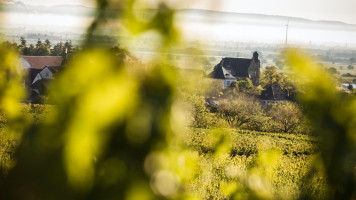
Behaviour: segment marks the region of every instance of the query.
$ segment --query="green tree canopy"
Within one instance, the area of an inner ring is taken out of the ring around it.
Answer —
[[[285,85],[286,78],[284,74],[283,73],[279,73],[276,67],[274,66],[270,66],[266,67],[262,74],[261,79],[261,85],[265,88],[273,84],[278,84],[283,88]]]

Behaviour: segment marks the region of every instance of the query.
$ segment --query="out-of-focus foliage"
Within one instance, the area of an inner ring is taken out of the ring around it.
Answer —
[[[9,118],[8,115],[2,112],[0,116],[0,177],[0,184],[4,180],[9,170],[13,167],[14,163],[14,151],[16,147],[19,142],[20,134],[27,124],[32,123],[37,124],[41,123],[52,109],[52,106],[48,105],[21,104],[20,103],[18,116],[16,120],[13,118]],[[21,121],[21,124],[17,123]]]
[[[187,103],[192,106],[188,108],[186,108],[187,110],[186,114],[187,116],[192,115],[192,119],[187,119],[192,122],[191,126],[199,128],[207,128],[214,127],[217,122],[217,119],[214,114],[209,111],[206,106],[206,102],[205,101],[204,96],[192,95],[184,95],[181,100]]]
[[[356,100],[354,96],[344,95],[336,91],[333,80],[327,73],[314,64],[309,56],[296,50],[291,50],[286,53],[288,62],[296,72],[297,78],[302,79],[301,83],[301,87],[309,89],[299,95],[299,99],[312,123],[313,127],[321,138],[319,147],[321,152],[318,160],[315,164],[315,168],[323,167],[327,178],[329,187],[328,194],[328,198],[333,199],[350,199],[355,198],[356,194],[356,139],[356,108],[355,104]],[[303,198],[307,198],[311,195],[310,191],[305,191]],[[313,176],[312,169],[309,177]],[[310,182],[310,179],[305,180]]]
[[[98,0],[98,16],[89,29],[84,51],[80,53],[67,65],[66,70],[51,84],[50,99],[54,106],[53,110],[41,124],[34,123],[25,132],[15,153],[16,163],[2,183],[0,190],[1,199],[75,199],[79,198],[92,199],[149,199],[189,197],[189,194],[180,192],[184,183],[190,179],[191,158],[179,149],[179,141],[175,135],[180,132],[181,111],[173,99],[176,80],[174,71],[170,66],[158,62],[144,68],[133,70],[118,61],[114,52],[102,49],[102,45],[98,45],[97,33],[102,33],[106,20],[113,20],[112,12],[120,13],[126,18],[120,18],[127,28],[138,34],[148,30],[157,30],[164,42],[163,46],[175,40],[173,21],[173,11],[163,4],[159,6],[155,17],[144,25],[135,20],[135,16],[130,15],[133,1],[112,1]],[[1,104],[9,115],[14,113],[14,105],[19,99],[6,100],[12,96],[7,94]],[[20,91],[9,87],[8,81],[3,78],[4,86],[1,91]]]
[[[26,124],[20,112],[19,103],[22,98],[24,94],[21,83],[21,78],[22,74],[18,67],[18,56],[14,48],[4,43],[0,45],[0,185],[7,172],[13,164],[12,156],[15,146],[15,141],[19,138],[20,134],[18,133],[22,132],[26,125]]]
[[[181,101],[184,97],[177,86],[180,77],[169,61],[163,58],[147,65],[128,66],[121,53],[107,47],[111,40],[102,40],[106,34],[117,43],[115,36],[108,34],[117,29],[107,29],[111,23],[120,24],[120,28],[137,35],[153,31],[162,39],[157,49],[164,52],[177,38],[177,31],[174,26],[174,12],[164,4],[159,4],[155,15],[147,20],[139,20],[132,9],[140,2],[133,0],[97,0],[97,16],[88,30],[83,50],[70,61],[63,72],[52,84],[49,98],[54,105],[49,107],[27,105],[22,108],[27,115],[22,116],[19,104],[22,97],[21,79],[16,69],[17,56],[7,48],[0,48],[0,114],[4,127],[0,127],[1,150],[0,199],[195,199],[339,199],[355,199],[355,129],[356,109],[354,97],[337,93],[331,80],[326,72],[320,70],[296,51],[287,53],[287,64],[292,65],[301,77],[304,94],[300,96],[300,100],[314,127],[319,133],[318,137],[310,136],[251,132],[232,129],[184,129],[185,115]],[[271,113],[267,114],[253,97],[246,96],[242,94],[231,95],[231,99],[221,101],[217,113],[233,127],[266,131],[270,120],[277,122],[285,118]],[[209,113],[197,88],[191,90],[193,95],[185,97],[192,106],[194,127],[208,127],[214,123],[216,113]],[[278,80],[273,73],[268,81],[273,83]],[[285,116],[292,117],[300,114],[291,109],[293,114]],[[250,88],[247,81],[245,86],[239,88]]]
[[[23,96],[24,92],[21,85],[21,71],[19,68],[18,56],[14,50],[3,44],[0,46],[0,112],[8,116],[9,120],[17,119],[19,112],[18,103]]]

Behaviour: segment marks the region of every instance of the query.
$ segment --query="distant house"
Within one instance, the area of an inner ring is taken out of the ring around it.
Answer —
[[[29,96],[27,100],[28,103],[41,103],[43,102],[43,98],[46,93],[47,95],[47,92],[49,88],[50,83],[50,79],[42,79],[40,80],[39,80],[29,86]]]
[[[49,84],[51,80],[55,78],[56,74],[64,68],[61,66],[63,62],[63,58],[60,56],[22,56],[19,61],[20,61],[22,69],[26,70],[26,78],[24,82],[24,86],[28,91],[29,97],[28,102],[35,103],[41,102],[41,95],[44,95],[48,89]]]
[[[47,66],[41,70],[40,71],[36,76],[33,81],[32,84],[33,84],[39,80],[44,79],[54,79],[56,74],[60,72],[61,70],[62,72],[63,67],[61,66]]]
[[[25,87],[29,87],[34,81],[38,75],[42,70],[43,69],[40,69],[28,68],[26,71],[25,83]]]
[[[50,83],[50,80],[46,79],[42,79],[35,82],[35,83],[30,86],[30,87],[36,96],[37,95],[44,95],[47,91],[49,87]]]
[[[240,58],[233,58],[227,57],[222,59],[219,64],[217,64],[214,68],[213,72],[212,72],[207,76],[210,78],[221,80],[223,83],[225,88],[229,86],[233,82],[235,82],[239,80],[243,80],[247,78],[251,79],[252,83],[256,86],[259,85],[260,67],[260,61],[258,57],[258,53],[254,51],[252,59]]]
[[[348,91],[356,89],[356,84],[343,84],[341,85],[344,90],[344,91]]]
[[[62,72],[63,67],[61,66],[46,66],[40,73],[41,77],[45,79],[54,79],[55,75],[59,73],[61,70]]]
[[[265,104],[266,105],[269,103],[276,103],[289,101],[289,99],[288,99],[285,91],[277,84],[272,84],[272,85],[268,87],[265,91],[262,92],[261,97],[262,100]]]
[[[60,56],[22,56],[19,60],[21,64],[23,69],[43,69],[47,66],[61,66],[63,62],[63,58]]]

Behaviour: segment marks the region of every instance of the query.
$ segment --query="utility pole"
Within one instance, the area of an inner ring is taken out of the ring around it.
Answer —
[[[286,32],[285,45],[286,47],[288,44],[288,34],[289,24],[289,20],[288,18],[288,22],[286,26]]]

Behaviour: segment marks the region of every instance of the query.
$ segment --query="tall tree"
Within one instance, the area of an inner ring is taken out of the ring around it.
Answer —
[[[62,55],[65,50],[64,45],[61,41],[60,43],[58,43],[54,46],[52,52],[51,50],[51,55],[54,56],[62,56]]]
[[[44,44],[42,42],[39,38],[36,44],[36,47],[34,53],[35,56],[46,56],[50,55],[50,48]]]
[[[47,38],[45,41],[44,47],[45,45],[45,47],[50,49],[51,47],[51,43]]]
[[[42,47],[43,44],[42,43],[41,39],[38,39],[37,43],[36,44],[36,48],[38,48]]]
[[[283,88],[284,88],[286,79],[285,75],[283,73],[279,73],[277,70],[277,67],[273,66],[268,66],[264,71],[261,78],[261,83],[264,88],[265,88],[273,84],[278,84]]]
[[[20,46],[18,47],[23,48],[24,48],[28,45],[26,45],[27,42],[25,38],[23,37],[21,37],[20,40]]]

